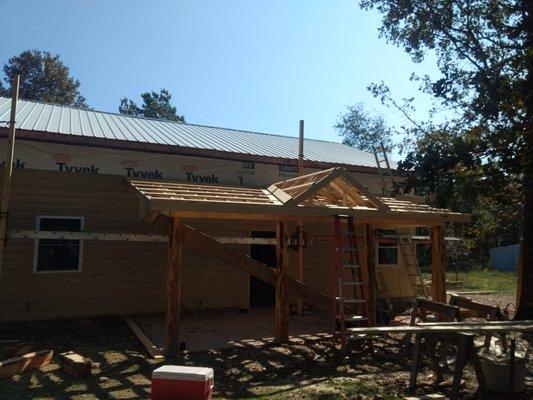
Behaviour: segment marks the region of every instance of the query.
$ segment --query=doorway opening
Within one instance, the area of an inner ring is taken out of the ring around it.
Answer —
[[[250,307],[269,307],[275,305],[275,287],[252,276],[250,278]],[[250,247],[250,257],[255,260],[265,264],[270,267],[275,268],[277,263],[276,256],[276,245],[262,245],[252,244]],[[251,231],[251,238],[276,238],[276,233],[271,231]]]

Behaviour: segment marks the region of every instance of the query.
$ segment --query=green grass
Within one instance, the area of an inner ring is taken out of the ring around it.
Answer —
[[[516,293],[516,275],[512,272],[504,272],[484,269],[482,270],[476,270],[465,272],[458,272],[457,275],[453,272],[447,272],[447,280],[452,281],[459,280],[462,284],[456,288],[463,290],[492,291],[509,294]]]
[[[489,270],[473,270],[475,271],[463,272],[458,272],[458,280],[462,282],[462,288],[464,289],[493,291],[512,294],[516,292],[516,286],[517,282],[515,273]],[[455,273],[447,273],[447,279],[451,280],[455,280]]]

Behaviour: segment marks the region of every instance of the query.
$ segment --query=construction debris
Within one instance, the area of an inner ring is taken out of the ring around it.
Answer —
[[[71,376],[75,378],[81,378],[86,377],[91,375],[91,362],[82,356],[72,351],[59,354],[59,363],[65,372]]]
[[[34,352],[11,358],[0,362],[0,379],[4,379],[35,369],[39,368],[48,364],[52,361],[53,354],[53,350],[41,350],[43,351]]]

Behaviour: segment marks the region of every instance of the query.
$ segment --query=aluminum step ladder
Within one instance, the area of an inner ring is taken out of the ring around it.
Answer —
[[[349,338],[347,334],[347,328],[359,326],[369,326],[367,305],[363,296],[363,283],[361,277],[360,266],[353,217],[344,215],[336,215],[334,221],[334,256],[333,291],[333,338],[335,345],[340,345],[343,350],[346,349],[346,343]],[[342,225],[343,220],[346,224],[345,232],[343,232]],[[343,247],[344,239],[347,238],[348,245]]]

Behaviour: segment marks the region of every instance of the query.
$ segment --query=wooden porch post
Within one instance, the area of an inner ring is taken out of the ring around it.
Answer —
[[[376,326],[376,295],[373,284],[374,268],[374,249],[373,230],[370,224],[362,224],[363,234],[363,238],[360,261],[361,265],[361,278],[363,282],[363,294],[367,307],[368,317],[370,326]]]
[[[444,252],[445,248],[444,235],[444,229],[443,225],[435,225],[431,227],[431,249],[432,271],[432,300],[440,302],[446,302],[446,280],[444,260]]]
[[[275,335],[276,339],[281,341],[288,340],[289,334],[289,294],[287,282],[289,275],[290,264],[288,248],[289,240],[288,227],[288,223],[283,221],[278,221],[277,224],[276,245],[277,257],[276,283],[275,318]]]
[[[177,353],[179,341],[180,315],[180,307],[181,299],[180,286],[182,262],[182,239],[183,227],[182,222],[179,218],[174,217],[171,222],[170,232],[169,253],[169,260],[167,274],[166,299],[166,311],[165,334],[164,350],[167,355],[174,355]]]

